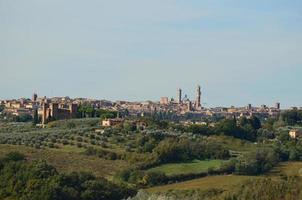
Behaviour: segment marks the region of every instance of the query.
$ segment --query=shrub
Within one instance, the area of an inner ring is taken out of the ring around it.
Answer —
[[[2,160],[6,162],[9,161],[20,161],[25,160],[25,155],[18,152],[11,152],[7,154],[6,154]]]
[[[54,148],[54,143],[48,143],[48,147],[50,148]]]
[[[254,152],[252,152],[245,154],[240,157],[239,157],[238,161],[235,166],[235,169],[236,173],[244,175],[256,175],[264,173],[268,171],[274,166],[278,163],[279,159],[278,155],[271,149],[267,148],[265,149],[258,149]]]
[[[62,142],[63,145],[68,145],[69,143],[69,141],[65,139],[63,139]]]
[[[83,138],[82,137],[78,137],[75,139],[79,142],[82,142],[83,140]]]

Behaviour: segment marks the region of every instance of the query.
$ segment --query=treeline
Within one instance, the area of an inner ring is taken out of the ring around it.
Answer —
[[[187,162],[191,161],[195,159],[201,160],[210,159],[229,159],[230,155],[229,151],[223,145],[219,143],[201,139],[193,139],[177,137],[165,137],[158,134],[154,134],[153,136],[149,135],[146,135],[139,139],[138,142],[142,150],[145,150],[146,152],[150,152],[145,159],[138,163],[137,164],[137,168],[142,170],[150,168],[161,164],[170,163]]]
[[[0,121],[11,122],[29,122],[33,121],[33,119],[32,115],[28,114],[22,114],[17,116],[7,112],[3,112],[0,116]]]
[[[294,140],[289,137],[288,133],[284,133],[284,134],[279,135],[278,139],[279,140],[274,143],[273,148],[279,155],[281,161],[302,161],[302,140],[299,138]]]
[[[297,110],[299,109],[294,109],[292,110],[286,111],[281,114],[281,118],[283,122],[284,121],[287,125],[293,125],[302,124],[302,111],[301,109]]]
[[[229,173],[233,173],[241,175],[258,175],[263,174],[269,171],[270,170],[280,161],[279,154],[275,152],[272,148],[259,148],[254,151],[247,153],[243,154],[237,158],[231,160],[222,164],[220,168],[222,172],[223,171]]]
[[[280,139],[276,141],[270,147],[262,148],[258,148],[254,151],[244,154],[223,164],[222,163],[221,170],[226,172],[239,174],[246,175],[259,175],[267,172],[275,166],[280,162],[291,161],[302,161],[302,139],[290,140],[287,133],[286,134],[287,139]]]
[[[96,109],[90,105],[88,104],[80,104],[78,108],[78,112],[77,116],[80,118],[89,117],[96,117],[104,119],[107,118],[115,118],[117,117],[117,113],[118,112],[109,110],[101,109]]]
[[[10,153],[0,160],[0,199],[40,200],[109,200],[107,199],[117,200],[124,199],[129,197],[135,195],[136,191],[135,190],[122,185],[118,185],[108,181],[103,178],[97,178],[89,173],[79,172],[75,172],[67,174],[60,174],[53,166],[49,165],[44,161],[27,162],[22,154],[16,153]]]
[[[140,170],[133,168],[130,168],[122,170],[115,175],[115,180],[116,180],[129,183],[134,184],[138,187],[142,188],[146,187],[150,187],[158,185],[162,185],[174,183],[181,182],[194,179],[199,178],[205,177],[211,175],[217,175],[226,174],[229,172],[225,171],[221,171],[223,170],[219,168],[217,169],[209,169],[208,172],[191,173],[187,174],[183,174],[171,175],[167,176],[162,172],[155,172]]]
[[[230,155],[228,150],[218,143],[214,142],[209,142],[205,140],[198,140],[196,141],[188,139],[176,138],[169,138],[160,142],[157,147],[153,150],[153,154],[156,159],[160,164],[178,162],[187,162],[196,159],[200,160],[211,159],[229,159]]]
[[[187,126],[182,125],[178,124],[171,126],[175,129],[179,131],[186,132],[190,132],[194,134],[209,136],[212,135],[217,135],[221,134],[229,136],[232,136],[236,138],[252,141],[255,141],[257,137],[257,133],[260,128],[261,128],[261,124],[260,120],[256,117],[252,116],[254,117],[249,118],[243,117],[238,120],[234,117],[229,119],[229,118],[221,120],[213,125],[215,126],[203,125],[197,125],[195,124]]]

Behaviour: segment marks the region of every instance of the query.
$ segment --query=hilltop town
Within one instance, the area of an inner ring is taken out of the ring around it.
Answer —
[[[255,107],[249,104],[245,107],[224,107],[206,108],[202,106],[202,96],[201,87],[198,85],[196,89],[196,97],[194,101],[190,100],[186,95],[182,96],[182,90],[178,88],[176,98],[161,97],[158,102],[148,101],[140,102],[118,101],[114,102],[106,100],[98,100],[83,98],[76,98],[72,99],[68,97],[40,97],[36,94],[33,94],[32,98],[24,98],[9,100],[0,100],[0,106],[2,110],[1,114],[3,119],[11,116],[27,118],[35,118],[36,113],[42,124],[44,124],[51,120],[55,120],[77,118],[79,115],[79,108],[84,105],[88,106],[92,109],[91,113],[84,113],[92,116],[93,110],[101,109],[114,111],[119,113],[119,117],[130,116],[138,117],[139,116],[148,116],[157,115],[164,119],[181,121],[184,123],[189,123],[193,120],[196,122],[202,122],[204,119],[232,117],[250,117],[255,116],[262,119],[271,118],[275,118],[279,116],[281,109],[279,101],[274,106],[270,107],[265,105]]]

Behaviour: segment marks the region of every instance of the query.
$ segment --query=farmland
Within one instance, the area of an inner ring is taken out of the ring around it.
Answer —
[[[36,163],[42,160],[55,168],[59,174],[68,175],[83,172],[91,174],[97,178],[103,178],[115,184],[132,188],[126,191],[133,192],[133,188],[142,191],[147,195],[174,195],[175,199],[192,198],[223,198],[232,195],[238,196],[250,194],[250,187],[262,192],[258,185],[268,186],[274,184],[286,191],[300,179],[291,177],[299,177],[302,171],[302,165],[299,161],[301,157],[300,139],[291,140],[286,133],[276,131],[275,140],[269,139],[271,135],[269,131],[249,127],[247,132],[243,125],[231,119],[227,119],[217,122],[217,127],[191,126],[182,126],[178,124],[158,121],[150,119],[140,119],[148,121],[149,125],[146,129],[136,129],[132,124],[132,119],[126,120],[123,125],[111,127],[101,127],[99,118],[85,118],[49,122],[44,128],[34,126],[30,123],[0,123],[0,159],[11,152],[18,152],[25,156],[27,164]],[[237,133],[244,133],[244,139],[241,135]],[[268,193],[269,198],[274,193]],[[273,187],[266,190],[274,190]]]
[[[156,172],[162,172],[169,176],[170,175],[176,175],[183,174],[196,173],[207,172],[209,168],[219,168],[221,164],[224,161],[220,160],[207,160],[203,161],[197,160],[193,160],[192,162],[186,163],[182,163],[166,164],[156,167],[150,169],[147,171]]]

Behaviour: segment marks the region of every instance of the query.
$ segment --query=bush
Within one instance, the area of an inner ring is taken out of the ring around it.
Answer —
[[[83,142],[83,138],[82,137],[78,137],[75,139],[79,142]]]
[[[25,160],[25,155],[22,154],[18,152],[11,152],[7,154],[1,159],[5,162],[12,161],[21,161]]]
[[[279,159],[278,155],[271,149],[269,148],[265,148],[267,149],[258,149],[254,152],[249,153],[242,155],[244,156],[239,157],[238,161],[235,165],[235,170],[237,174],[248,175],[256,175],[264,173],[270,170],[274,166],[278,163]]]
[[[48,143],[48,147],[50,148],[54,148],[54,143]]]
[[[62,142],[63,145],[68,145],[69,143],[69,141],[65,139],[63,139]]]

